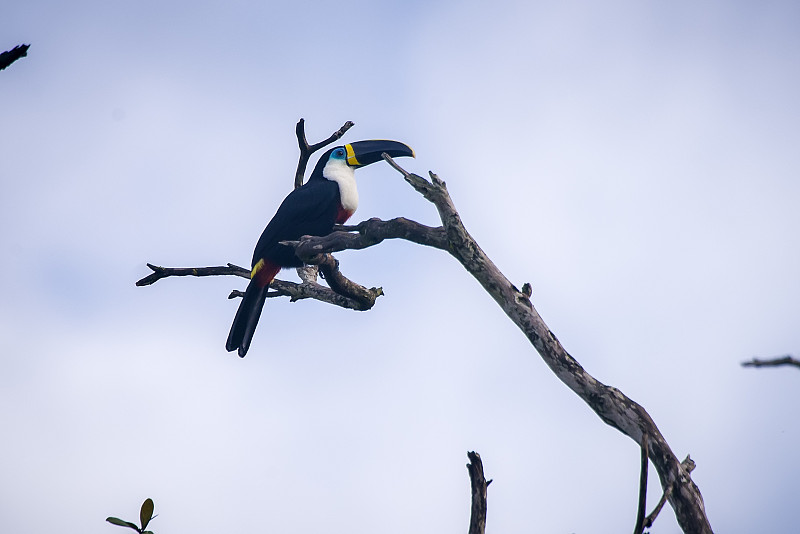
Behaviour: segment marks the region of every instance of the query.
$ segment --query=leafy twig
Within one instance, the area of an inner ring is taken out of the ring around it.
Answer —
[[[108,517],[106,521],[115,525],[130,528],[137,531],[140,534],[153,534],[152,531],[145,530],[150,522],[155,516],[153,515],[154,509],[153,499],[147,498],[143,503],[140,509],[140,518],[141,526],[136,525],[135,523],[126,521],[115,517]]]

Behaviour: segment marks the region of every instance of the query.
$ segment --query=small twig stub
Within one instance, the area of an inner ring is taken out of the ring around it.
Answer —
[[[470,524],[468,534],[484,534],[485,530],[487,509],[487,488],[492,480],[487,481],[485,477],[481,457],[477,452],[472,451],[467,453],[468,458],[470,461],[467,465],[471,483],[471,513]]]

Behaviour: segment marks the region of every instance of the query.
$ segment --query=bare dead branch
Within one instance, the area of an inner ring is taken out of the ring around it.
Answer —
[[[296,172],[294,184],[295,189],[300,187],[303,183],[305,173],[310,156],[319,149],[332,143],[341,138],[355,123],[349,121],[345,122],[343,126],[324,141],[311,145],[308,144],[305,132],[304,125],[305,121],[302,117],[296,125],[296,134],[300,151],[300,156]]]
[[[385,221],[375,218],[364,221],[354,226],[339,226],[337,230],[326,236],[319,237],[313,236],[304,236],[300,241],[287,241],[282,243],[295,247],[295,254],[302,260],[306,261],[323,252],[329,253],[345,250],[357,250],[376,245],[386,239],[402,239],[423,245],[446,250],[448,245],[445,233],[442,227],[433,228],[402,217]]]
[[[0,71],[6,68],[16,61],[27,56],[27,52],[31,45],[23,44],[15,47],[11,50],[0,53]]]
[[[411,173],[400,171],[408,182],[427,199],[434,204],[440,216],[448,240],[448,250],[494,299],[507,315],[524,333],[545,362],[562,382],[587,403],[604,422],[620,431],[638,443],[648,440],[649,455],[658,473],[663,488],[675,486],[668,499],[684,532],[707,534],[712,532],[705,511],[702,496],[687,470],[678,460],[658,428],[644,408],[613,387],[601,383],[588,373],[564,348],[542,319],[526,294],[518,290],[502,273],[483,251],[465,228],[443,181],[431,172],[429,181]],[[394,169],[402,169],[399,165],[393,164]],[[384,159],[392,161],[387,154]]]
[[[288,281],[276,279],[271,282],[270,287],[273,291],[268,293],[268,297],[288,296],[291,302],[307,299],[312,299],[345,308],[360,311],[367,310],[373,306],[377,297],[383,294],[380,288],[367,289],[348,280],[338,270],[338,264],[333,256],[327,255],[320,255],[320,261],[330,262],[327,268],[328,275],[338,284],[339,292],[310,280],[305,280],[300,284]],[[154,272],[136,282],[137,287],[151,285],[164,278],[176,276],[237,276],[249,279],[250,275],[250,270],[230,263],[225,266],[181,268],[164,267],[148,264],[146,265]],[[242,296],[244,292],[233,290],[227,298],[236,298]]]
[[[744,367],[767,367],[790,366],[795,366],[800,368],[800,360],[795,359],[790,355],[786,355],[782,357],[772,359],[762,360],[755,358],[741,364]]]
[[[661,498],[651,514],[648,515],[643,524],[643,528],[650,528],[654,522],[661,510],[671,495],[674,486],[670,485],[663,493]],[[685,458],[681,465],[686,472],[690,473],[695,469],[696,465],[689,455]]]
[[[467,455],[470,461],[467,465],[471,483],[471,513],[470,524],[468,534],[484,534],[486,521],[487,507],[487,488],[491,481],[485,479],[482,462],[480,455],[476,452],[468,452]]]
[[[642,534],[644,530],[644,526],[646,510],[646,500],[649,460],[649,456],[647,434],[645,433],[642,438],[641,449],[641,462],[639,488],[639,493],[637,517],[634,532],[634,534]]]
[[[663,494],[661,498],[653,511],[647,517],[643,523],[643,528],[650,528],[653,524],[658,515],[668,500],[672,493],[673,486],[669,486]]]
[[[382,288],[372,288],[368,289],[350,280],[342,275],[339,269],[339,262],[330,254],[322,254],[315,259],[311,259],[308,263],[312,263],[318,266],[320,273],[334,292],[346,298],[350,301],[356,304],[348,307],[360,311],[365,311],[371,309],[374,305],[378,297],[384,294]]]
[[[444,250],[458,260],[492,297],[524,334],[556,376],[585,402],[607,424],[617,429],[641,445],[658,473],[664,493],[663,500],[670,503],[684,532],[707,534],[713,532],[705,514],[702,496],[690,476],[694,464],[690,458],[680,463],[656,425],[644,408],[613,387],[601,383],[588,373],[564,348],[547,326],[532,304],[530,284],[524,284],[522,292],[512,284],[488,257],[466,230],[443,181],[435,173],[429,173],[430,180],[405,171],[384,153],[384,158],[403,175],[405,180],[436,207],[443,227],[431,228],[403,218],[386,221],[371,219],[353,227],[343,227],[326,237],[305,237],[293,243],[299,256],[309,263],[320,264],[320,270],[333,288],[339,265],[329,253],[347,249],[362,249],[379,243],[385,239],[398,238]],[[369,309],[375,298],[365,306],[359,296],[351,309]],[[161,273],[156,272],[139,282],[155,277],[150,283],[165,276],[163,267]],[[173,275],[199,275],[194,268]],[[652,523],[660,507],[644,521]],[[379,296],[380,289],[361,289]],[[304,283],[301,287],[316,285]],[[301,298],[319,298],[315,295]]]
[[[273,280],[269,287],[277,291],[276,295],[267,295],[276,297],[283,296],[289,296],[291,302],[307,299],[312,299],[347,309],[362,311],[370,309],[377,298],[383,294],[380,288],[366,289],[362,287],[360,292],[355,292],[359,298],[353,298],[337,292],[330,288],[314,282],[304,282],[299,284],[282,280]]]
[[[690,455],[686,455],[688,456],[681,462],[681,466],[687,474],[690,474],[696,467],[696,463],[691,459]]]
[[[317,266],[311,265],[305,265],[307,266],[300,267],[296,269],[297,274],[303,282],[312,283],[316,283],[318,278],[319,272]]]
[[[136,286],[144,286],[151,285],[163,278],[174,276],[197,276],[195,277],[227,275],[238,276],[246,278],[250,278],[250,270],[229,263],[227,266],[201,267],[179,268],[162,267],[147,263],[146,265],[154,272],[137,281]]]

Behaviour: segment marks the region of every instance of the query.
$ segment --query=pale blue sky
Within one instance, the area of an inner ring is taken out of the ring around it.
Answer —
[[[6,253],[0,267],[0,427],[0,523],[10,532],[115,532],[106,515],[134,518],[145,496],[156,500],[155,532],[261,532],[269,519],[275,532],[464,532],[470,507],[465,451],[480,451],[490,478],[488,532],[629,532],[635,518],[639,452],[634,442],[607,426],[557,380],[479,285],[446,254],[400,242],[338,255],[347,276],[387,292],[370,313],[349,312],[313,302],[270,301],[246,360],[224,352],[224,342],[237,305],[225,297],[242,279],[175,279],[136,289],[147,262],[177,266],[247,263],[261,230],[291,186],[297,155],[294,124],[304,116],[311,141],[326,137],[348,119],[357,123],[345,139],[393,138],[415,147],[417,160],[402,162],[419,175],[433,169],[445,180],[469,230],[513,283],[532,282],[534,304],[568,350],[597,378],[622,390],[648,410],[679,457],[691,453],[711,524],[718,533],[785,532],[793,529],[800,432],[796,370],[742,370],[742,360],[800,352],[799,170],[800,7],[791,2],[548,2],[352,2],[322,3],[172,2],[29,2],[5,6],[0,21],[0,50],[30,42],[29,56],[0,73],[0,246]],[[405,216],[434,225],[436,211],[384,164],[358,171],[361,204],[354,218]],[[664,509],[652,533],[679,532],[671,509]],[[653,470],[649,504],[661,497]]]

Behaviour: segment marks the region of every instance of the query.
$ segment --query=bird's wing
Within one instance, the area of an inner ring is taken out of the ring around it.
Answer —
[[[287,248],[277,244],[281,241],[298,239],[304,235],[325,235],[331,231],[338,209],[339,198],[338,187],[337,183],[326,181],[308,183],[290,193],[282,203],[276,213],[263,231],[255,248],[253,259],[253,265],[260,259],[274,254],[276,248],[284,249]]]

